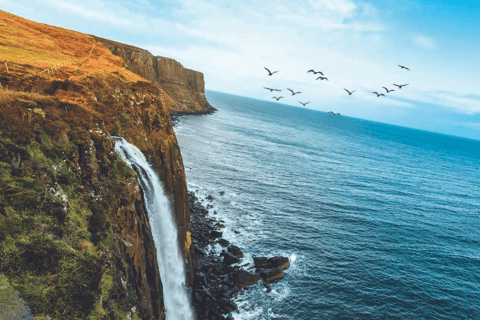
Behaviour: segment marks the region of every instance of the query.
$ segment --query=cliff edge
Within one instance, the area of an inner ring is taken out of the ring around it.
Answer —
[[[96,42],[106,47],[115,55],[121,57],[124,62],[124,67],[128,70],[142,77],[161,88],[165,93],[165,102],[172,113],[193,114],[201,114],[210,113],[215,110],[208,102],[205,95],[205,85],[203,73],[196,71],[184,68],[180,63],[173,59],[160,56],[153,56],[149,51],[133,46],[91,35]]]
[[[1,47],[0,62],[0,276],[3,284],[0,290],[16,290],[26,302],[37,319],[89,319],[164,319],[165,315],[161,280],[158,269],[156,251],[136,174],[116,154],[111,136],[123,137],[143,152],[159,176],[170,199],[178,231],[179,242],[187,265],[187,280],[192,283],[192,265],[189,230],[190,216],[186,180],[182,157],[170,119],[171,99],[161,87],[124,68],[125,62],[91,36],[73,31],[33,22],[0,10]],[[198,75],[184,71],[187,80],[196,85],[189,93],[197,92],[203,85]]]

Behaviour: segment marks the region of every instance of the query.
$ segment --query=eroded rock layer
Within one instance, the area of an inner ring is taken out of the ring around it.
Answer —
[[[153,56],[149,51],[129,45],[95,36],[92,36],[98,43],[105,46],[114,54],[123,59],[125,68],[137,74],[162,88],[166,94],[165,102],[171,111],[185,113],[209,113],[215,109],[208,102],[205,96],[205,85],[203,73],[185,68],[177,61],[170,58],[159,56]]]
[[[190,215],[185,173],[179,147],[171,123],[167,97],[161,88],[123,67],[124,61],[89,35],[37,23],[0,11],[0,26],[2,30],[0,63],[0,275],[5,285],[19,292],[35,315],[47,315],[53,319],[122,319],[135,316],[141,319],[163,319],[165,315],[162,296],[162,284],[158,270],[156,252],[136,175],[116,154],[111,136],[120,136],[141,149],[158,174],[170,199],[179,232],[179,242],[186,262],[189,282],[193,280],[189,232]],[[17,41],[20,33],[23,41]]]

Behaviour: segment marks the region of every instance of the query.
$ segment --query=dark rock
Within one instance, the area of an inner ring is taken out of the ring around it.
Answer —
[[[221,191],[219,194],[223,196],[225,193],[224,191]]]
[[[277,267],[282,270],[283,270],[287,269],[290,265],[289,259],[286,257],[274,257],[268,259],[268,266],[271,268]]]
[[[238,263],[240,261],[239,258],[238,258],[229,252],[226,252],[222,254],[224,258],[224,263],[228,265],[235,264],[233,263]]]
[[[284,277],[284,273],[278,268],[277,267],[275,268],[267,269],[263,269],[260,273],[260,278],[261,276],[263,280],[267,282],[272,282],[276,280],[281,279]]]
[[[195,253],[198,254],[205,256],[207,254],[205,250],[197,246],[195,246]]]
[[[237,295],[238,291],[236,287],[235,287],[233,288],[232,288],[226,291],[225,294],[226,297],[231,297],[229,296],[235,297]]]
[[[221,238],[223,234],[222,232],[218,231],[214,231],[216,230],[212,231],[211,230],[210,237],[213,239],[217,238]]]
[[[218,242],[221,246],[226,247],[228,247],[229,243],[230,244],[228,240],[224,239],[219,239]]]
[[[235,286],[239,288],[243,288],[256,284],[259,280],[259,276],[248,272],[242,269],[237,273],[237,276],[235,282]]]
[[[255,265],[256,268],[268,268],[269,266],[268,262],[268,258],[266,257],[257,257],[253,256],[253,258]]]
[[[239,258],[243,258],[244,256],[243,252],[241,251],[239,247],[233,245],[229,247],[228,248],[228,252],[232,253],[234,255]]]
[[[210,195],[205,198],[208,200],[213,200],[214,198],[214,197]]]

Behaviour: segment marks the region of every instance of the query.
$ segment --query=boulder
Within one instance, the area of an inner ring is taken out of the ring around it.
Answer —
[[[235,286],[239,288],[243,288],[256,284],[259,280],[259,276],[248,272],[248,271],[242,269],[238,271],[235,282]]]
[[[212,232],[211,230],[210,237],[213,239],[217,238],[221,238],[223,234],[223,233],[219,231],[213,230]]]
[[[215,198],[211,195],[210,195],[205,198],[208,200],[212,200]]]
[[[268,262],[268,258],[266,257],[257,257],[253,256],[253,258],[255,265],[256,268],[268,268],[269,266]]]
[[[265,281],[268,283],[272,282],[276,280],[281,279],[284,277],[284,273],[277,267],[273,268],[267,269],[263,269],[260,273],[260,277]]]
[[[228,248],[228,252],[232,253],[234,255],[239,258],[243,258],[244,256],[243,252],[241,251],[239,247],[233,245],[229,247]]]
[[[290,265],[289,259],[286,257],[282,257],[278,256],[280,257],[276,257],[270,258],[268,260],[268,264],[269,268],[272,268],[277,267],[281,270],[283,270],[287,269]]]
[[[227,265],[232,265],[230,264],[238,263],[240,261],[239,258],[238,258],[231,253],[229,252],[223,252],[222,255],[224,259],[224,263]]]
[[[218,242],[222,247],[228,247],[230,243],[229,242],[228,240],[224,239],[219,239]]]

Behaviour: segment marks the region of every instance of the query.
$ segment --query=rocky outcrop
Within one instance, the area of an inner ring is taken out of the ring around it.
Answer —
[[[182,156],[170,121],[169,98],[161,87],[123,68],[124,61],[87,35],[37,23],[0,11],[0,25],[4,39],[18,43],[14,51],[2,50],[0,56],[8,62],[8,70],[0,66],[0,262],[0,272],[27,303],[34,315],[44,314],[54,319],[123,319],[136,312],[142,319],[164,319],[162,284],[158,269],[156,252],[136,175],[114,152],[111,136],[121,136],[141,150],[157,172],[171,203],[178,229],[179,241],[187,267],[188,284],[194,283],[189,231],[190,218],[187,188]],[[196,98],[196,90],[201,87],[200,76],[184,71],[187,85],[182,90]],[[23,42],[16,41],[19,33],[16,28],[21,28]],[[148,63],[137,71],[150,72]],[[152,64],[153,71],[159,64]]]
[[[208,102],[205,95],[205,85],[203,73],[185,68],[177,61],[173,59],[161,56],[153,56],[149,51],[136,47],[118,42],[98,37],[92,35],[96,42],[106,47],[115,55],[123,59],[125,68],[139,75],[154,84],[163,89],[166,94],[165,101],[167,105],[172,113],[190,114],[192,113],[196,114],[209,113],[215,110]]]

